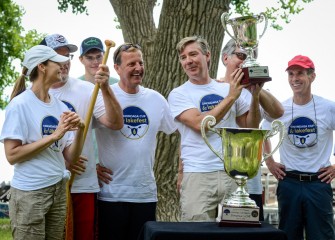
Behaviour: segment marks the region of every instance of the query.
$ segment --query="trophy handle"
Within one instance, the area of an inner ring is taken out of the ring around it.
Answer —
[[[216,125],[216,121],[215,117],[211,115],[206,115],[208,116],[205,116],[201,123],[201,130],[202,138],[203,138],[205,142],[215,155],[217,155],[222,161],[222,157],[219,152],[215,150],[209,142],[207,137],[206,134],[206,126],[208,130],[215,133],[219,135],[220,135],[218,131],[217,131],[212,127]]]
[[[262,33],[259,37],[260,40],[263,36],[267,28],[268,24],[268,19],[265,14],[264,12],[261,12],[258,17],[259,22],[262,22],[264,18],[265,23],[264,24],[264,29]]]
[[[284,132],[285,128],[284,124],[280,121],[278,120],[274,120],[271,124],[271,130],[266,133],[264,141],[266,141],[277,134],[279,131],[279,140],[277,146],[273,149],[271,153],[267,154],[268,153],[263,153],[263,162],[268,158],[274,154],[278,149],[282,143],[284,136]]]
[[[221,16],[221,21],[224,29],[231,38],[235,40],[236,43],[237,39],[228,31],[227,24],[228,19],[229,15],[227,12],[224,12]]]

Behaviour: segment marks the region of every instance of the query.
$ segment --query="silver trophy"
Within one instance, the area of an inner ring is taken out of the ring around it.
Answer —
[[[268,21],[266,16],[263,12],[258,15],[250,16],[246,16],[235,18],[229,19],[229,14],[224,12],[221,16],[221,20],[223,27],[229,36],[234,39],[237,45],[246,51],[247,57],[242,65],[242,69],[244,73],[244,77],[241,82],[242,84],[253,83],[260,83],[272,80],[269,76],[268,66],[262,66],[258,63],[254,57],[254,51],[258,46],[259,41],[263,36],[267,28]],[[264,29],[260,35],[257,34],[257,29],[258,23],[264,22]],[[227,26],[230,25],[233,31],[233,34],[231,34]]]
[[[259,210],[255,202],[250,198],[245,188],[246,181],[256,176],[262,161],[273,155],[277,150],[281,144],[284,137],[284,124],[278,120],[273,121],[271,125],[271,130],[244,128],[227,128],[213,127],[216,123],[215,117],[208,115],[202,120],[201,127],[202,136],[205,142],[212,151],[221,159],[224,164],[224,169],[229,176],[234,179],[238,187],[236,191],[222,201],[221,215],[220,226],[260,226],[259,217]],[[221,152],[213,148],[208,139],[206,133],[206,128],[210,132],[217,134],[221,138],[222,144],[222,148]],[[270,154],[264,153],[263,148],[264,142],[279,133],[279,140],[277,145]]]

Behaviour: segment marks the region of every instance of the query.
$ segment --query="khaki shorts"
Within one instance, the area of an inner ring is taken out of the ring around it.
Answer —
[[[23,191],[11,187],[11,190],[9,204],[9,214],[11,222],[12,235],[15,240],[26,240],[63,239],[66,213],[66,181],[65,179],[53,185],[42,189],[30,191]]]
[[[237,186],[234,180],[227,175],[224,171],[215,171],[217,172],[201,173],[184,173],[182,182],[180,202],[181,206],[181,221],[215,221],[217,214],[218,204],[222,201],[225,196],[230,194],[236,190]]]

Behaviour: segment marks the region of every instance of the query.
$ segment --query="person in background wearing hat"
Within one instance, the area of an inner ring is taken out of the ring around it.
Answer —
[[[79,78],[79,79],[88,81],[94,84],[95,84],[94,77],[99,68],[99,66],[102,62],[104,54],[104,48],[102,43],[100,39],[95,37],[89,37],[82,41],[80,49],[80,54],[79,58],[80,62],[84,65],[85,69],[85,74],[80,77]],[[111,77],[109,79],[109,84],[111,85],[118,82],[118,79]]]
[[[277,194],[279,214],[279,228],[285,231],[289,240],[304,239],[335,239],[333,220],[333,205],[332,207],[333,196],[331,182],[335,175],[335,166],[330,164],[330,156],[332,151],[333,137],[333,131],[335,128],[335,102],[323,98],[312,93],[311,87],[316,77],[314,64],[311,59],[305,56],[298,55],[288,62],[288,66],[286,70],[288,74],[288,82],[293,92],[293,96],[283,102],[284,115],[278,119],[285,124],[286,132],[283,142],[280,148],[280,162],[275,162],[272,157],[267,160],[266,163],[270,171],[279,181],[278,183]],[[271,123],[267,121],[267,126]]]
[[[9,163],[14,166],[14,174],[11,184],[11,191],[9,205],[12,233],[14,239],[34,240],[39,239],[63,239],[66,210],[66,184],[69,174],[65,166],[65,161],[69,162],[79,157],[84,127],[84,122],[76,113],[72,112],[59,100],[47,93],[51,85],[61,81],[61,71],[68,58],[57,54],[54,50],[46,46],[38,46],[33,47],[27,51],[24,58],[22,75],[17,79],[11,96],[11,100],[6,109],[6,115],[1,134],[0,141],[4,143],[6,157]],[[25,76],[29,76],[32,86],[27,90],[25,86]],[[72,132],[76,130],[76,135]]]
[[[80,79],[88,81],[95,84],[95,80],[94,80],[96,73],[99,69],[99,66],[102,62],[104,54],[104,48],[102,42],[99,38],[93,37],[89,37],[82,41],[80,49],[80,54],[79,59],[85,68],[85,74],[78,78]],[[98,149],[96,139],[95,132],[92,128],[92,138],[94,146],[94,152],[96,163],[99,163]],[[118,79],[111,77],[109,79],[109,84],[111,85],[118,82]]]
[[[74,239],[86,240],[92,240],[95,236],[95,223],[96,211],[95,207],[96,199],[96,193],[100,191],[96,171],[96,163],[92,138],[92,120],[88,129],[82,155],[87,158],[87,162],[78,161],[78,165],[72,166],[68,168],[78,174],[75,177],[71,190],[71,194],[73,206]],[[62,81],[57,83],[52,86],[49,92],[62,101],[68,106],[70,110],[77,112],[81,117],[85,119],[90,103],[94,85],[89,82],[70,77],[69,74],[71,64],[69,61],[62,70]],[[114,130],[120,130],[123,126],[123,116],[121,107],[109,85],[109,70],[107,66],[100,64],[94,78],[95,81],[100,84],[101,94],[99,94],[93,111],[93,119],[98,121],[105,126]],[[45,37],[42,42],[53,48],[59,55],[67,56],[78,50],[77,46],[68,43],[64,36],[57,34],[53,34]],[[77,172],[84,168],[85,172]]]

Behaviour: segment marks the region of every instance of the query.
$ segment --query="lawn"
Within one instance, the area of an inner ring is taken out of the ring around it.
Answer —
[[[0,240],[12,240],[11,232],[10,227],[10,222],[9,218],[0,218]]]

